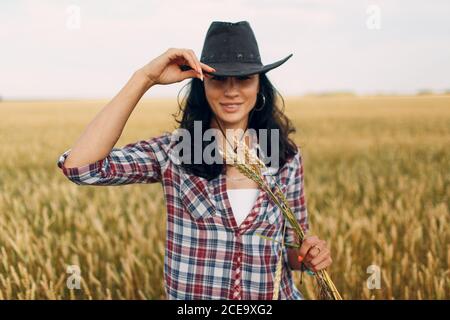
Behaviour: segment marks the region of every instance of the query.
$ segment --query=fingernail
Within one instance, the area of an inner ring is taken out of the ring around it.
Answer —
[[[298,261],[300,264],[303,260],[304,259],[303,256],[299,255],[298,256]]]

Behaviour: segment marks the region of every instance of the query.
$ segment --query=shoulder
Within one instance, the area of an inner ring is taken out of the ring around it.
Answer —
[[[297,151],[294,155],[289,158],[286,164],[286,174],[290,183],[297,183],[303,174],[303,156],[302,151],[303,151],[301,147],[297,146]]]
[[[288,158],[285,165],[287,168],[288,169],[295,170],[302,166],[303,164],[303,149],[299,146],[297,146],[296,153]]]
[[[171,143],[173,134],[170,132],[165,131],[161,134],[156,136],[149,139],[149,142],[155,144],[157,144],[164,147],[168,147],[170,144]]]

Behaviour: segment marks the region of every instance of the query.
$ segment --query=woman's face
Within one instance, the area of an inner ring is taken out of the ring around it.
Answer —
[[[213,112],[221,122],[222,126],[229,128],[236,129],[240,128],[244,130],[246,129],[249,113],[255,105],[257,98],[257,94],[259,90],[259,74],[253,74],[255,75],[230,77],[216,76],[209,76],[204,78],[204,83],[206,98]],[[210,126],[216,127],[213,122]]]

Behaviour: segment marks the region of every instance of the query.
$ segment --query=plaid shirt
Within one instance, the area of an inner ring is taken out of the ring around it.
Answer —
[[[164,277],[165,289],[168,299],[243,299],[247,300],[272,299],[275,274],[280,243],[261,238],[257,233],[280,241],[283,234],[283,226],[285,221],[280,209],[270,201],[267,193],[261,190],[251,211],[241,225],[237,226],[226,190],[225,165],[223,171],[218,177],[209,181],[201,177],[189,174],[180,166],[174,163],[169,151],[175,141],[168,131],[164,134],[150,139],[128,144],[121,148],[113,148],[107,157],[94,163],[75,168],[65,168],[64,162],[71,149],[64,152],[59,158],[57,164],[67,178],[79,185],[121,185],[135,183],[162,183],[166,204],[167,215],[166,234],[166,249],[164,259]],[[304,190],[303,165],[300,149],[274,176],[285,194],[299,222],[306,232],[309,228]],[[283,251],[283,264],[279,299],[303,299],[303,296],[293,283],[292,270],[288,264],[286,249]],[[291,243],[295,240],[291,226],[287,221],[285,241]],[[266,182],[272,183],[272,179],[265,175]]]

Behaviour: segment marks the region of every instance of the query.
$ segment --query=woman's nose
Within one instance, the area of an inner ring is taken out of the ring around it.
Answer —
[[[232,94],[236,94],[237,92],[237,84],[234,78],[235,77],[228,77],[225,84],[225,93]]]

